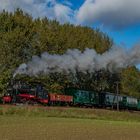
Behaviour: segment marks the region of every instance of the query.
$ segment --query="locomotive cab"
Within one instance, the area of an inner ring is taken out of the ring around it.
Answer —
[[[39,85],[36,86],[36,90],[37,96],[36,94],[38,102],[42,103],[43,104],[48,104],[48,91],[43,88],[43,86]]]
[[[20,91],[20,95],[19,93],[18,96],[26,98],[27,101],[33,103],[31,104],[35,103],[39,103],[46,104],[48,103],[48,93],[44,88],[42,84],[34,82],[35,83],[30,83],[25,86],[25,88],[21,87],[19,91]]]

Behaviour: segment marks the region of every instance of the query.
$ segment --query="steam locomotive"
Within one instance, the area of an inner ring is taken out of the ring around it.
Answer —
[[[117,95],[113,93],[107,92],[98,92],[86,90],[79,89],[73,88],[66,88],[64,94],[49,93],[44,87],[42,84],[38,83],[32,83],[28,84],[24,82],[18,81],[16,82],[11,84],[2,98],[3,104],[7,103],[12,104],[22,103],[23,104],[41,104],[51,106],[55,105],[66,106],[72,106],[91,107],[108,108],[112,108],[116,109],[118,107],[121,109],[127,109],[136,110],[140,110],[140,100],[136,98],[130,96],[122,95]]]
[[[73,99],[73,97],[68,95],[57,94],[53,93],[48,93],[48,92],[41,83],[36,82],[28,84],[24,82],[20,81],[15,81],[17,82],[12,83],[7,90],[7,91],[2,98],[2,100],[3,104],[7,103],[14,104],[20,103],[27,104],[35,104],[52,105],[58,105],[56,104],[63,105],[70,105],[72,103]]]

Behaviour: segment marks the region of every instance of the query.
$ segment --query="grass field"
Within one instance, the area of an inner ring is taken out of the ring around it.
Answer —
[[[0,117],[0,140],[139,140],[140,138],[140,132],[139,134],[140,127],[140,123],[132,122],[112,121],[99,120],[83,119],[63,118],[58,118],[52,117],[48,118],[40,117],[17,117],[13,116],[11,117]]]
[[[120,112],[101,110],[90,109],[60,108],[47,108],[47,111],[38,108],[24,108],[26,107],[21,108],[17,107],[11,108],[0,107],[0,140],[140,140],[140,114],[136,112],[131,113],[127,112]]]

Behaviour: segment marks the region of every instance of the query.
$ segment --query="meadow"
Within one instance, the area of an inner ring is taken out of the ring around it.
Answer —
[[[42,108],[38,107],[11,107],[7,106],[7,107],[0,106],[0,140],[57,140],[140,140],[140,134],[139,132],[140,128],[140,112],[119,112],[106,110],[94,109],[69,108],[51,107],[46,107]]]

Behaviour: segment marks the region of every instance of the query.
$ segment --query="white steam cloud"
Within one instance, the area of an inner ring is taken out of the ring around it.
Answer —
[[[70,50],[68,50],[65,54],[61,55],[53,54],[49,54],[45,52],[40,56],[42,57],[34,56],[33,56],[31,61],[29,61],[26,65],[25,63],[20,65],[15,72],[14,75],[15,76],[18,74],[25,74],[31,76],[36,76],[40,74],[48,74],[56,72],[61,73],[69,74],[70,73],[74,73],[77,71],[81,72],[86,73],[86,72],[93,73],[96,71],[101,70],[103,69],[108,70],[111,72],[115,72],[119,70],[120,69],[135,65],[140,64],[140,46],[138,45],[130,50],[129,50],[129,51],[119,47],[113,47],[108,51],[102,54],[98,54],[92,49],[88,49],[88,48],[83,52],[80,51],[76,49]]]

